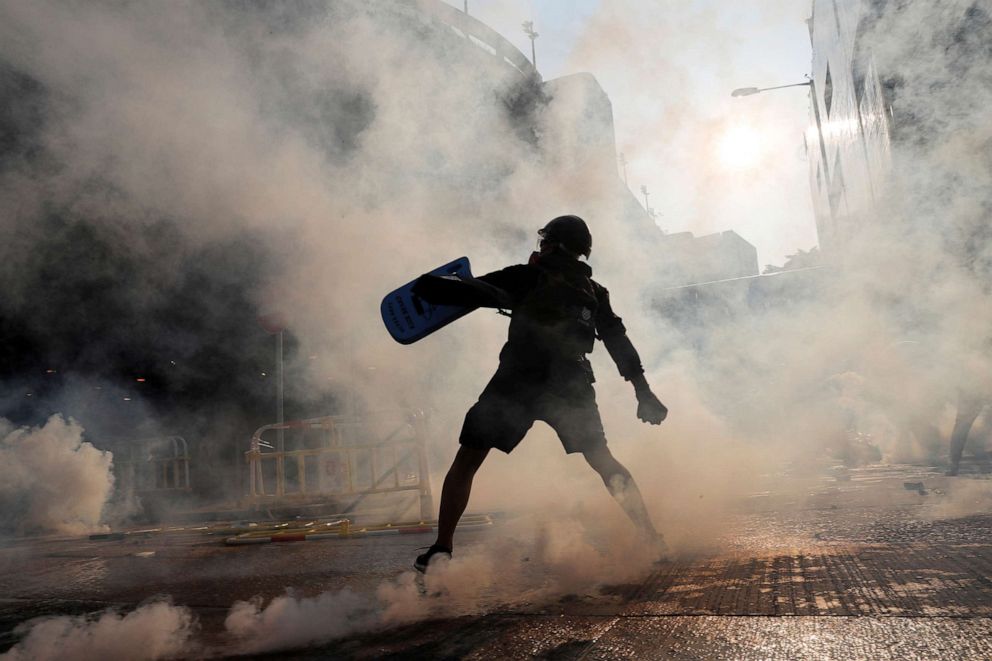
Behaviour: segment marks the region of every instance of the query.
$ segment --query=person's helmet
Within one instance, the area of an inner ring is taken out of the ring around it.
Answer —
[[[583,219],[574,215],[566,215],[554,218],[538,231],[543,243],[559,244],[572,253],[589,257],[592,245],[592,238],[589,228]]]

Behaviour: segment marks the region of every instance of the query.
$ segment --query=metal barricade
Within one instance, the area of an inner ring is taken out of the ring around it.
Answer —
[[[190,459],[188,445],[185,439],[179,436],[170,436],[139,439],[131,441],[114,450],[114,464],[120,487],[136,494],[143,494],[190,491]]]
[[[361,419],[348,416],[330,416],[265,425],[254,432],[246,456],[249,467],[248,501],[253,505],[275,505],[332,499],[341,503],[340,512],[351,512],[369,495],[414,491],[418,493],[421,518],[426,520],[433,516],[433,505],[426,451],[427,427],[425,415],[420,411],[385,411]],[[266,440],[266,435],[277,437],[281,431],[284,437],[282,450],[277,440]]]

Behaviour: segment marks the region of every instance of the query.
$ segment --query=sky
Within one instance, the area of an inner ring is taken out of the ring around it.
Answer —
[[[628,185],[643,204],[642,185],[648,188],[650,207],[656,211],[658,224],[667,232],[691,231],[698,235],[733,229],[758,248],[759,264],[781,264],[788,255],[817,245],[803,135],[809,116],[808,94],[803,86],[732,99],[729,92],[738,87],[764,87],[803,82],[810,68],[811,53],[806,19],[810,9],[807,3],[782,0],[743,0],[732,3],[709,0],[641,2],[634,0],[469,0],[469,14],[489,25],[529,56],[531,46],[521,27],[522,20],[534,21],[538,68],[545,80],[582,71],[593,73],[612,100],[618,152],[625,154]],[[463,0],[448,0],[449,4],[463,9]]]

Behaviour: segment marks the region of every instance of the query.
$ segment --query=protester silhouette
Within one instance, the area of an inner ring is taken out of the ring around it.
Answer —
[[[610,453],[595,398],[593,371],[587,357],[597,338],[602,340],[623,377],[635,387],[638,417],[647,423],[661,424],[668,410],[650,390],[637,352],[628,338],[622,321],[612,310],[607,289],[592,279],[592,269],[579,258],[590,255],[593,240],[586,224],[580,217],[569,215],[555,218],[539,231],[539,251],[532,254],[528,264],[511,266],[478,278],[475,282],[461,282],[437,276],[421,276],[413,292],[433,304],[465,304],[475,295],[477,305],[508,308],[512,312],[507,341],[501,351],[499,368],[467,414],[459,437],[460,447],[443,483],[436,543],[416,559],[415,567],[424,572],[433,557],[452,554],[454,530],[469,501],[473,477],[493,447],[509,454],[538,420],[548,423],[557,433],[567,453],[582,453],[643,536],[661,552],[664,546],[647,513],[642,496],[629,471]]]

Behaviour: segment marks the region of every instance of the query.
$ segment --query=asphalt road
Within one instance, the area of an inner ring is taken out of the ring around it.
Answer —
[[[992,497],[992,481],[979,475],[951,480],[926,469],[898,466],[863,469],[822,484],[797,506],[782,506],[772,493],[757,494],[728,516],[728,537],[711,552],[688,554],[641,568],[630,576],[607,572],[607,582],[565,575],[562,568],[500,550],[500,541],[528,527],[524,518],[507,517],[459,537],[466,557],[486,551],[484,559],[451,566],[419,585],[403,570],[429,534],[233,547],[223,545],[224,531],[165,531],[101,540],[61,538],[7,541],[0,550],[0,649],[14,645],[25,632],[14,627],[35,617],[94,614],[112,607],[126,612],[163,595],[194,612],[200,625],[184,656],[272,655],[295,658],[638,659],[992,659]],[[294,596],[259,620],[248,643],[224,625],[233,603],[261,596],[263,605],[289,588]],[[905,482],[923,482],[925,494],[907,490]],[[341,597],[345,589],[364,602],[357,606]]]

